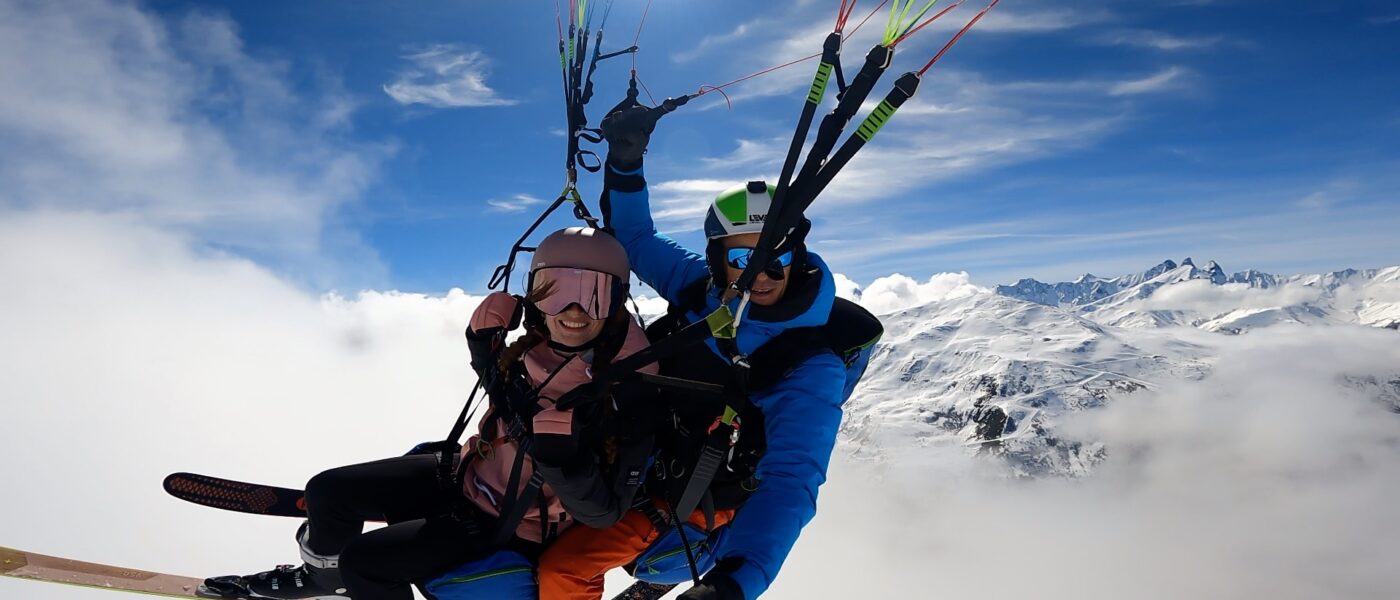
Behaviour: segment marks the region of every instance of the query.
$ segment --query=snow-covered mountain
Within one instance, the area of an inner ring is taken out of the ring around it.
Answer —
[[[887,450],[949,444],[1003,457],[1014,474],[1083,474],[1112,450],[1098,441],[1062,434],[1060,425],[1069,417],[1163,385],[1206,378],[1233,336],[1219,335],[1275,326],[1356,327],[1360,325],[1395,328],[1400,322],[1400,267],[1319,275],[1280,276],[1250,271],[1228,275],[1213,262],[1201,269],[1187,260],[1179,264],[1168,261],[1141,273],[1109,279],[1085,275],[1074,282],[1047,284],[1027,279],[991,290],[968,286],[942,286],[944,297],[881,316],[887,330],[860,388],[847,405],[842,444],[854,456],[879,459]],[[1356,388],[1400,410],[1400,365],[1391,373],[1362,373],[1339,383]],[[871,285],[861,300],[871,299]]]
[[[1213,260],[1201,269],[1188,258],[1179,263],[1169,260],[1143,272],[1103,280],[1088,273],[1072,282],[1046,283],[1024,278],[1012,286],[996,286],[997,294],[1040,304],[1064,308],[1103,324],[1127,327],[1157,327],[1188,324],[1209,331],[1238,334],[1258,327],[1287,322],[1310,324],[1347,323],[1400,329],[1400,295],[1394,291],[1400,281],[1400,267],[1363,270],[1349,269],[1326,274],[1282,276],[1251,270],[1228,274]]]

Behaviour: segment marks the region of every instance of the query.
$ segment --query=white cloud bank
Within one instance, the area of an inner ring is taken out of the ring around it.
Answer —
[[[1160,288],[1147,298],[1138,303],[1142,310],[1165,310],[1192,311],[1208,315],[1217,314],[1239,309],[1262,309],[1303,304],[1316,301],[1323,296],[1324,290],[1317,287],[1294,284],[1265,289],[1253,288],[1246,284],[1235,283],[1216,285],[1207,280],[1194,280],[1174,284]]]
[[[4,545],[122,565],[194,575],[253,572],[296,559],[291,537],[296,521],[238,515],[185,504],[165,496],[158,485],[166,473],[185,470],[298,486],[320,469],[402,453],[417,442],[443,437],[473,384],[462,332],[478,299],[456,290],[440,298],[393,292],[366,292],[354,297],[314,296],[250,261],[199,249],[190,239],[126,217],[48,213],[0,214],[0,346],[1,450],[12,459],[0,463],[0,511],[25,518],[6,520]],[[107,598],[107,593],[0,580],[0,597]]]
[[[877,315],[886,314],[929,303],[966,297],[978,293],[984,293],[989,290],[971,284],[968,272],[934,274],[923,284],[901,273],[875,279],[869,286],[864,287],[859,296],[859,303]],[[848,278],[840,276],[838,280],[838,289],[849,289],[852,284]]]
[[[1239,337],[1184,332],[1221,345],[1213,373],[1199,382],[1175,381],[1099,411],[1086,411],[1072,426],[1078,435],[1106,441],[1109,457],[1096,474],[1081,480],[1006,480],[993,460],[975,460],[949,448],[911,447],[878,465],[842,458],[823,489],[818,517],[798,544],[768,598],[865,597],[1096,599],[1383,598],[1393,595],[1392,541],[1400,534],[1400,514],[1391,508],[1400,489],[1400,417],[1366,393],[1340,383],[1344,375],[1376,374],[1400,379],[1400,349],[1395,332],[1354,327],[1318,328],[1284,327]]]

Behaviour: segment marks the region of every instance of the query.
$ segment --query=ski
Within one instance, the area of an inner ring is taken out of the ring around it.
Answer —
[[[197,598],[203,579],[164,574],[45,555],[0,546],[0,575],[34,581],[174,598]]]
[[[612,598],[612,600],[658,600],[664,596],[678,585],[676,584],[659,584],[646,582],[638,580],[625,590]]]
[[[163,485],[166,492],[172,496],[193,503],[230,511],[273,516],[305,518],[306,514],[303,490],[248,483],[190,473],[173,473],[165,478]]]

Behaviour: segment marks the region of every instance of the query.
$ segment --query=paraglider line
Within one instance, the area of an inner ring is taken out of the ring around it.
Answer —
[[[926,64],[917,72],[921,76],[937,62],[941,59],[948,50],[972,27],[995,6],[999,3],[1000,0],[992,0],[992,2],[975,16]]]
[[[949,6],[921,23],[915,27],[913,27],[890,43],[889,47],[893,47],[914,34],[931,23],[952,10],[962,5],[967,0],[961,0]]]

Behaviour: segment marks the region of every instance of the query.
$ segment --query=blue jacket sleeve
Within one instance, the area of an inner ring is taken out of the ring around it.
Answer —
[[[747,599],[758,598],[773,581],[804,526],[815,516],[818,488],[824,481],[842,416],[841,405],[845,381],[844,366],[834,354],[824,353],[807,360],[766,393],[753,395],[752,401],[763,411],[767,448],[758,466],[759,487],[738,512],[716,553],[719,560],[739,558],[743,561],[730,575],[740,585]]]
[[[606,221],[626,250],[632,269],[641,281],[652,287],[669,302],[679,302],[679,294],[686,286],[703,277],[708,276],[708,268],[704,257],[683,247],[675,241],[657,231],[651,215],[648,193],[642,167],[629,171],[618,170],[612,163],[606,166],[603,210]]]

